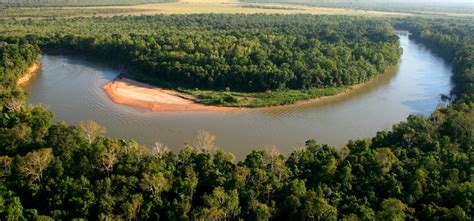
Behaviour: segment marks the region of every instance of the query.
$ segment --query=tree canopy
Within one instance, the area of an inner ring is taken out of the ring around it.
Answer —
[[[43,46],[59,39],[68,39],[73,43],[75,38],[36,37],[30,36],[3,36],[9,41],[0,44],[0,218],[8,220],[52,219],[133,220],[217,219],[222,220],[316,220],[470,220],[474,214],[473,145],[474,118],[473,105],[473,75],[472,24],[453,25],[446,21],[414,20],[393,20],[395,27],[405,27],[413,33],[413,37],[439,53],[452,52],[446,59],[453,64],[453,76],[456,86],[449,105],[438,108],[430,117],[410,116],[405,121],[393,126],[392,130],[378,132],[373,138],[350,141],[340,149],[309,140],[304,145],[285,156],[274,149],[260,149],[252,151],[242,161],[235,163],[233,155],[215,147],[213,135],[202,131],[193,146],[186,146],[179,152],[171,152],[159,145],[151,151],[133,141],[104,137],[105,129],[89,120],[76,126],[52,122],[52,114],[43,107],[24,105],[24,93],[15,82],[27,68],[36,61],[39,55],[37,44]],[[63,47],[81,45],[57,43]]]
[[[144,82],[165,85],[216,90],[229,89],[233,91],[262,92],[269,90],[302,89],[348,86],[368,81],[378,74],[384,73],[388,67],[397,63],[401,52],[398,39],[388,21],[371,19],[302,15],[236,15],[210,14],[208,15],[169,15],[130,17],[65,19],[36,21],[1,21],[6,27],[0,38],[10,42],[26,41],[47,48],[60,48],[73,50],[116,61],[124,65],[132,77]],[[60,27],[69,26],[67,31]]]

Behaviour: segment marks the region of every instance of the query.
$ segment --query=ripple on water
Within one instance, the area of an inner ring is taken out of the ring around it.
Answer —
[[[447,94],[451,89],[450,78],[450,67],[434,56],[431,52],[402,36],[401,43],[404,50],[400,63],[393,73],[384,75],[367,86],[348,95],[315,103],[265,109],[254,109],[225,112],[152,112],[114,103],[100,87],[113,78],[120,72],[108,66],[90,61],[79,56],[63,56],[43,55],[42,60],[42,73],[28,84],[27,88],[31,92],[30,103],[44,103],[57,113],[56,120],[64,120],[69,123],[75,123],[80,120],[92,119],[107,127],[111,137],[134,138],[141,143],[151,146],[155,141],[159,141],[175,150],[181,149],[183,143],[190,142],[200,129],[207,129],[217,136],[217,143],[227,151],[235,153],[240,159],[253,148],[276,144],[284,153],[292,150],[295,145],[304,143],[306,139],[314,138],[320,142],[340,145],[352,138],[374,136],[376,131],[390,128],[392,124],[404,119],[413,112],[429,113],[439,104],[439,94],[443,93]]]

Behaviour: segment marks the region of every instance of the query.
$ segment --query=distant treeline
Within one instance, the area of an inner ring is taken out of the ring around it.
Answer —
[[[149,83],[160,82],[190,88],[221,90],[227,88],[238,91],[257,91],[320,88],[352,85],[370,80],[376,75],[384,72],[389,66],[397,63],[401,52],[398,38],[387,21],[362,18],[354,18],[302,15],[220,15],[192,15],[174,16],[164,15],[149,17],[118,17],[109,19],[97,18],[82,18],[67,20],[43,21],[1,21],[6,27],[13,25],[11,31],[7,29],[0,33],[9,34],[1,37],[9,41],[17,41],[23,39],[43,47],[64,48],[120,61],[125,65],[132,76]],[[70,31],[59,28],[67,26]]]
[[[253,8],[266,9],[283,10],[303,10],[305,9],[294,7],[287,7],[271,5],[267,5],[251,4],[242,4],[244,5],[240,5],[240,7],[245,8]]]
[[[59,7],[64,6],[92,6],[115,5],[131,5],[142,4],[155,3],[170,2],[174,2],[174,0],[0,0],[0,10],[2,5],[4,6],[25,7],[48,7],[55,6]]]
[[[474,5],[472,1],[466,0],[448,1],[444,1],[402,0],[240,0],[241,2],[252,3],[274,3],[295,4],[324,7],[339,7],[364,10],[388,11],[403,12],[423,12],[427,13],[432,12],[470,13],[474,13]]]
[[[92,8],[72,7],[67,9],[63,8],[59,10],[55,7],[30,7],[26,8],[10,7],[1,10],[0,17],[1,18],[48,18],[71,17],[86,16],[107,15],[119,15],[123,13],[134,13],[138,14],[147,10],[142,9],[122,8]]]

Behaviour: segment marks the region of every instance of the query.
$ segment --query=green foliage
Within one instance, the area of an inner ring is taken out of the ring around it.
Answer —
[[[317,89],[317,88],[305,90],[282,90],[262,92],[247,93],[245,92],[229,92],[217,91],[191,90],[181,89],[180,91],[194,96],[197,102],[208,105],[239,107],[262,107],[280,105],[292,104],[298,101],[307,100],[320,97],[336,95],[345,91],[347,89],[343,87],[332,87],[328,88]]]
[[[377,220],[397,221],[401,221],[406,220],[407,216],[406,217],[405,211],[407,210],[407,206],[403,204],[400,200],[391,198],[389,199],[385,199],[382,203],[382,210],[377,213]]]
[[[11,44],[4,42],[0,42],[0,54],[2,59],[0,61],[0,73],[3,73],[0,76],[0,82],[6,87],[12,87],[13,84],[16,84],[16,80],[23,74],[24,74],[29,67],[38,60],[39,50],[37,46],[29,44],[24,44],[20,45],[16,44]]]
[[[91,143],[80,134],[69,138],[83,140],[68,152],[45,149],[31,151],[25,155],[18,155],[1,167],[5,187],[2,191],[5,207],[0,214],[4,216],[26,216],[26,209],[35,208],[40,215],[60,219],[84,218],[94,219],[107,217],[117,219],[168,219],[183,218],[244,219],[265,220],[270,218],[279,219],[317,219],[322,220],[355,219],[401,220],[414,218],[427,219],[467,219],[473,210],[474,185],[472,181],[473,154],[471,148],[463,144],[470,141],[454,142],[451,135],[448,142],[444,133],[446,122],[437,121],[438,117],[465,113],[449,108],[437,110],[430,119],[416,118],[395,126],[392,131],[381,133],[371,140],[350,141],[343,150],[309,141],[304,146],[285,157],[273,149],[253,151],[242,162],[235,164],[220,150],[213,148],[197,148],[188,147],[176,154],[165,151],[148,152],[134,142],[104,138],[96,139]],[[51,136],[64,136],[49,134],[49,140],[62,140]],[[415,131],[409,143],[405,139]],[[63,125],[63,129],[76,127]],[[419,129],[406,131],[406,127]]]
[[[473,57],[468,49],[472,45],[471,38],[457,36],[458,32],[446,32],[446,36],[460,40],[452,49],[455,56],[453,77],[466,80],[456,80],[455,96],[448,107],[440,107],[429,117],[411,116],[405,121],[393,126],[392,130],[379,132],[374,138],[349,141],[341,150],[312,140],[307,141],[304,147],[296,149],[286,157],[274,149],[254,150],[241,162],[234,163],[232,155],[217,148],[213,142],[215,137],[202,131],[194,146],[187,146],[176,154],[158,146],[151,152],[135,142],[104,137],[104,129],[92,122],[84,122],[78,126],[70,126],[63,123],[52,124],[52,114],[41,107],[24,106],[22,93],[11,93],[18,90],[15,81],[27,67],[35,62],[38,54],[31,45],[22,43],[9,43],[14,50],[2,50],[0,71],[2,102],[0,113],[0,218],[8,220],[60,220],[83,219],[173,220],[180,219],[307,220],[405,220],[469,220],[474,213],[473,148],[474,115],[471,86]],[[431,32],[442,32],[446,25],[430,21]],[[420,21],[399,21],[416,31]],[[12,99],[19,101],[18,109],[6,104]],[[437,39],[434,35],[425,35],[424,40]],[[236,102],[233,98],[222,97],[225,102]],[[237,96],[226,90],[222,96]],[[37,42],[44,44],[48,41],[46,37]],[[33,57],[21,56],[32,52]],[[21,37],[18,42],[25,42]]]
[[[212,14],[208,15],[172,15],[102,18],[84,18],[24,21],[2,20],[0,24],[6,27],[0,33],[0,38],[10,42],[23,41],[38,44],[45,48],[57,48],[68,49],[112,60],[124,65],[130,76],[140,81],[174,89],[178,87],[212,90],[223,90],[227,88],[237,92],[263,92],[269,90],[300,90],[317,88],[322,89],[349,86],[370,80],[375,76],[384,72],[389,66],[397,63],[401,52],[398,39],[389,23],[382,20],[371,20],[363,18],[355,18],[303,15],[235,15]],[[203,100],[221,103],[234,103],[231,97],[224,97],[221,102],[213,98]]]

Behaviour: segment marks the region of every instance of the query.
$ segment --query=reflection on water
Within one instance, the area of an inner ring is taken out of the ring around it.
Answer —
[[[151,112],[113,103],[100,88],[104,84],[116,76],[118,71],[106,65],[91,61],[82,57],[70,56],[42,55],[42,71],[26,86],[30,93],[30,102],[34,104],[43,103],[56,113],[56,120],[62,120],[74,124],[85,119],[92,119],[107,127],[109,136],[134,139],[149,146],[158,141],[166,145],[171,149],[178,150],[186,143],[190,143],[199,129],[206,129],[217,136],[217,143],[227,151],[233,152],[240,159],[253,149],[273,145],[277,146],[282,152],[289,152],[297,145],[302,144],[308,139],[315,139],[320,142],[340,146],[350,139],[373,136],[379,130],[390,129],[393,124],[405,119],[410,114],[418,114],[429,115],[440,102],[440,94],[448,94],[451,89],[450,77],[451,73],[450,67],[423,47],[408,39],[408,35],[400,35],[404,52],[399,65],[360,89],[353,91],[346,95],[324,100],[318,103],[288,106],[265,109],[230,112]]]

